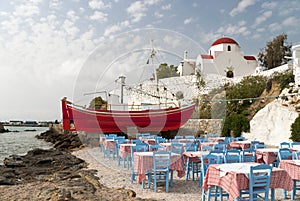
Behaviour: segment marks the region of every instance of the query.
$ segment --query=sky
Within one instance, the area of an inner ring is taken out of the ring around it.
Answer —
[[[293,45],[300,44],[300,5],[298,0],[212,0],[208,1],[200,0],[147,0],[143,1],[115,0],[1,0],[0,4],[0,106],[0,121],[19,120],[35,120],[42,121],[61,120],[61,110],[60,101],[64,96],[76,103],[80,103],[84,99],[89,99],[86,93],[115,88],[119,75],[125,75],[127,82],[132,83],[144,81],[149,74],[145,64],[152,48],[156,48],[162,53],[159,62],[173,62],[175,66],[182,60],[183,52],[187,49],[189,58],[196,59],[197,55],[207,53],[212,43],[219,38],[224,36],[232,38],[238,42],[244,54],[256,56],[261,49],[265,47],[266,43],[282,33],[286,33],[288,37],[287,41]]]

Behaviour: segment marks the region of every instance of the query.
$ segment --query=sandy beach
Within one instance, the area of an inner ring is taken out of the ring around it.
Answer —
[[[185,177],[181,178],[177,178],[177,173],[174,174],[174,183],[173,187],[170,187],[168,193],[165,192],[165,187],[163,186],[158,187],[158,193],[153,192],[153,186],[149,190],[145,185],[145,189],[142,189],[142,186],[135,181],[132,185],[131,180],[131,170],[123,167],[122,164],[119,168],[116,160],[108,159],[103,157],[103,154],[98,147],[90,148],[88,147],[72,153],[75,154],[74,155],[84,160],[88,163],[88,168],[98,170],[97,175],[100,179],[100,183],[110,188],[125,188],[130,189],[136,192],[136,196],[140,198],[149,199],[153,199],[171,201],[176,201],[187,200],[192,201],[201,200],[201,188],[198,179],[194,181],[190,180],[186,181]],[[283,201],[281,189],[276,189],[276,200],[281,200]],[[298,197],[294,200],[300,200]]]

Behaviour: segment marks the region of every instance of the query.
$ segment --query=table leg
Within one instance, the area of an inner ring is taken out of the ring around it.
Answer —
[[[275,201],[275,189],[273,188],[271,188],[271,201]]]

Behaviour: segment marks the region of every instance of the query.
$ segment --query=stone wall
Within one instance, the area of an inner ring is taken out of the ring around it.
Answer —
[[[204,134],[205,130],[208,133],[217,133],[221,134],[223,123],[223,119],[189,119],[179,130],[178,134],[176,135],[191,135]]]

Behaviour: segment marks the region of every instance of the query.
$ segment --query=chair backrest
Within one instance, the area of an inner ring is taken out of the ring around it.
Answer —
[[[280,148],[278,154],[278,161],[280,162],[282,160],[291,160],[293,158],[293,154],[290,150],[289,148]]]
[[[242,151],[238,150],[227,150],[225,153],[224,158],[224,162],[227,163],[239,163],[241,161],[240,152]]]
[[[146,143],[141,143],[139,144],[135,144],[137,145],[132,147],[134,147],[134,151],[139,152],[144,152],[149,150],[149,145]]]
[[[153,153],[153,157],[154,171],[161,170],[169,170],[170,168],[170,164],[171,152],[165,151],[166,150],[161,150]]]
[[[261,164],[259,165],[250,167],[249,184],[250,200],[253,200],[256,195],[256,193],[264,193],[264,200],[268,200],[269,191],[271,175],[272,173],[272,166],[270,165],[265,164]]]
[[[175,139],[183,139],[183,136],[178,135],[178,137],[176,134]]]
[[[165,146],[158,145],[160,144],[156,144],[154,145],[150,145],[149,148],[150,151],[157,151],[165,148],[163,147]]]
[[[300,160],[300,151],[296,151],[298,152],[293,152],[293,160]]]
[[[300,148],[300,142],[293,142],[289,145],[291,145],[291,148]]]
[[[197,143],[191,142],[187,142],[184,149],[186,151],[198,151],[199,145],[198,141]]]
[[[189,135],[185,136],[185,139],[194,139],[196,138],[192,135]]]
[[[209,166],[209,165],[214,164],[220,164],[221,162],[221,160],[219,156],[218,155],[208,154],[209,155],[205,155],[201,156],[201,169],[202,179],[204,180],[207,170]]]
[[[260,143],[259,141],[254,141],[256,140],[250,142],[250,148],[255,149],[255,145],[257,144],[261,144]]]
[[[204,151],[210,151],[214,150],[214,147],[212,146],[203,145],[202,147],[201,145],[201,150]]]
[[[241,137],[236,137],[237,142],[238,141],[243,141],[247,139],[243,136],[239,136]]]
[[[143,142],[141,140],[137,139],[133,139],[132,138],[131,143],[136,144],[141,144]]]
[[[181,155],[183,151],[183,144],[177,143],[171,143],[170,148],[170,152],[176,153]]]
[[[220,150],[224,152],[227,150],[227,144],[225,143],[219,143],[214,145],[214,150]]]
[[[225,151],[219,150],[212,150],[212,152],[211,150],[209,154],[211,155],[215,155],[219,157],[220,163],[223,163],[224,161]]]
[[[166,139],[162,137],[156,137],[155,140],[156,138],[156,143],[159,144],[159,143],[163,143],[167,142],[167,139]]]
[[[241,162],[254,162],[255,160],[255,154],[256,154],[254,150],[250,148],[251,149],[246,149],[241,152]]]
[[[266,145],[264,144],[258,143],[260,144],[255,144],[255,150],[258,149],[265,149],[266,147]]]
[[[281,142],[279,148],[290,148],[290,143],[288,142]]]

